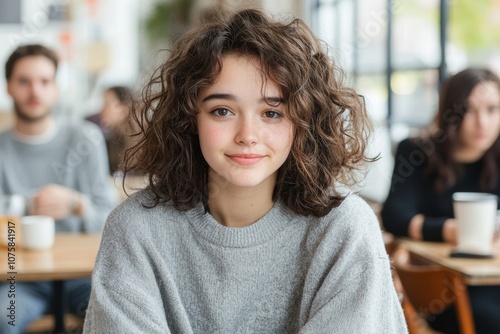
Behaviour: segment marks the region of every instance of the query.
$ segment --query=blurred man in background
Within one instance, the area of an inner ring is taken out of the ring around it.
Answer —
[[[56,75],[58,60],[55,52],[41,45],[26,45],[17,48],[8,59],[5,68],[8,94],[12,97],[14,104],[15,120],[13,128],[0,133],[0,195],[22,195],[26,199],[28,214],[52,216],[56,222],[56,232],[71,232],[100,233],[107,216],[115,204],[115,194],[110,184],[106,149],[104,139],[98,127],[88,122],[76,125],[67,123],[54,117],[53,110],[57,97]],[[16,326],[9,325],[6,319],[0,320],[0,333],[22,333],[31,321],[50,310],[53,290],[51,282],[36,282],[24,283],[18,282],[16,286]],[[84,317],[90,291],[90,280],[68,280],[64,286],[70,312]],[[4,284],[0,286],[0,308],[6,311],[8,300],[8,286]]]

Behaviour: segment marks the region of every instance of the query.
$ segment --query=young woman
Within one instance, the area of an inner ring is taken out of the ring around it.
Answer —
[[[440,94],[439,106],[432,133],[427,137],[415,139],[407,139],[400,143],[396,154],[391,189],[382,211],[383,224],[388,231],[399,236],[408,236],[415,239],[433,241],[456,242],[456,222],[453,216],[452,194],[459,191],[474,192],[486,192],[500,195],[500,182],[499,178],[500,158],[500,79],[489,70],[471,68],[454,75],[445,83]],[[500,287],[469,287],[469,291],[477,333],[500,333]],[[446,333],[458,333],[454,309],[449,309],[430,322],[433,327]]]
[[[129,88],[122,86],[113,86],[106,89],[104,95],[104,101],[102,109],[98,114],[93,114],[85,119],[98,125],[101,129],[105,137],[109,163],[109,169],[112,176],[121,169],[120,165],[123,160],[123,155],[128,144],[130,135],[132,131],[129,122],[129,111],[132,101],[132,94]]]
[[[285,23],[272,21],[258,10],[245,10],[232,15],[216,14],[180,39],[145,91],[145,104],[138,119],[146,120],[141,139],[127,154],[127,171],[139,171],[149,176],[149,188],[134,195],[117,208],[108,218],[93,278],[93,290],[85,324],[85,333],[406,333],[406,325],[391,279],[390,265],[375,216],[366,204],[346,187],[353,169],[364,160],[368,119],[361,100],[355,92],[341,85],[339,73],[304,23],[300,19]]]

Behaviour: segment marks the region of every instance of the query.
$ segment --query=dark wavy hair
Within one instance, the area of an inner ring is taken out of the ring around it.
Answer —
[[[122,104],[130,104],[132,100],[132,94],[131,90],[127,87],[123,86],[112,86],[106,89],[109,91],[115,94],[115,95]]]
[[[491,71],[486,69],[468,68],[450,77],[444,84],[440,92],[438,111],[433,123],[434,129],[431,135],[423,139],[425,145],[436,145],[433,153],[427,156],[427,172],[433,181],[435,190],[441,192],[454,186],[462,170],[459,163],[454,160],[453,155],[459,143],[459,133],[464,117],[468,110],[468,100],[474,88],[480,83],[489,82],[495,83],[500,93],[500,79]],[[500,136],[481,158],[482,168],[479,182],[480,188],[484,191],[493,189],[498,180],[498,174],[500,158]]]
[[[148,189],[155,195],[152,207],[170,200],[177,210],[188,210],[201,201],[207,208],[208,192],[208,166],[202,155],[196,130],[196,119],[198,112],[198,98],[202,89],[214,83],[220,72],[224,55],[250,56],[260,61],[264,78],[274,80],[279,87],[288,109],[287,116],[293,124],[295,133],[290,155],[278,171],[272,200],[279,200],[297,214],[321,217],[343,201],[345,196],[338,191],[338,185],[355,183],[354,172],[362,163],[373,160],[364,155],[371,126],[362,98],[353,90],[342,85],[343,74],[328,57],[321,44],[302,20],[296,19],[286,22],[273,21],[259,10],[248,9],[231,14],[218,12],[211,13],[201,24],[177,40],[167,60],[155,71],[143,92],[143,102],[135,106],[136,112],[132,113],[141,129],[138,143],[126,152],[125,172],[141,172],[149,176]]]

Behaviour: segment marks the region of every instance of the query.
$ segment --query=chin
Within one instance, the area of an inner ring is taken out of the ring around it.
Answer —
[[[250,175],[238,174],[230,177],[226,177],[224,183],[220,186],[223,187],[225,183],[225,185],[233,187],[244,188],[251,188],[261,186],[265,184],[270,181],[269,177],[259,176],[255,172]]]
[[[234,178],[230,180],[228,180],[228,184],[231,184],[232,186],[244,188],[250,188],[258,186],[262,184],[267,180],[263,179],[249,178],[241,177],[237,177],[239,178]]]
[[[490,149],[494,142],[491,142],[487,141],[489,142],[484,142],[476,143],[471,147],[474,147],[475,150],[485,153],[488,149]]]
[[[236,170],[231,168],[220,169],[216,171],[210,167],[209,174],[213,175],[208,178],[221,188],[227,187],[250,188],[263,186],[270,183],[274,185],[276,174],[276,172],[268,174],[268,172],[253,168],[247,170],[243,169]]]
[[[16,113],[17,117],[26,122],[33,123],[35,123],[44,119],[50,115],[50,111],[45,109],[43,110],[36,110],[30,111],[22,110],[16,110]]]

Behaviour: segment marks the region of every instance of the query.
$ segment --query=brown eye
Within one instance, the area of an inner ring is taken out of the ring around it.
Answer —
[[[490,113],[494,113],[498,111],[499,109],[499,107],[497,106],[489,106],[488,108],[488,112]]]
[[[217,117],[224,117],[229,115],[233,115],[233,114],[229,109],[223,108],[217,108],[213,110],[212,109],[211,114],[212,114]]]
[[[272,111],[267,111],[263,114],[266,118],[275,119],[280,118],[283,116],[278,112],[274,111],[270,110]]]

